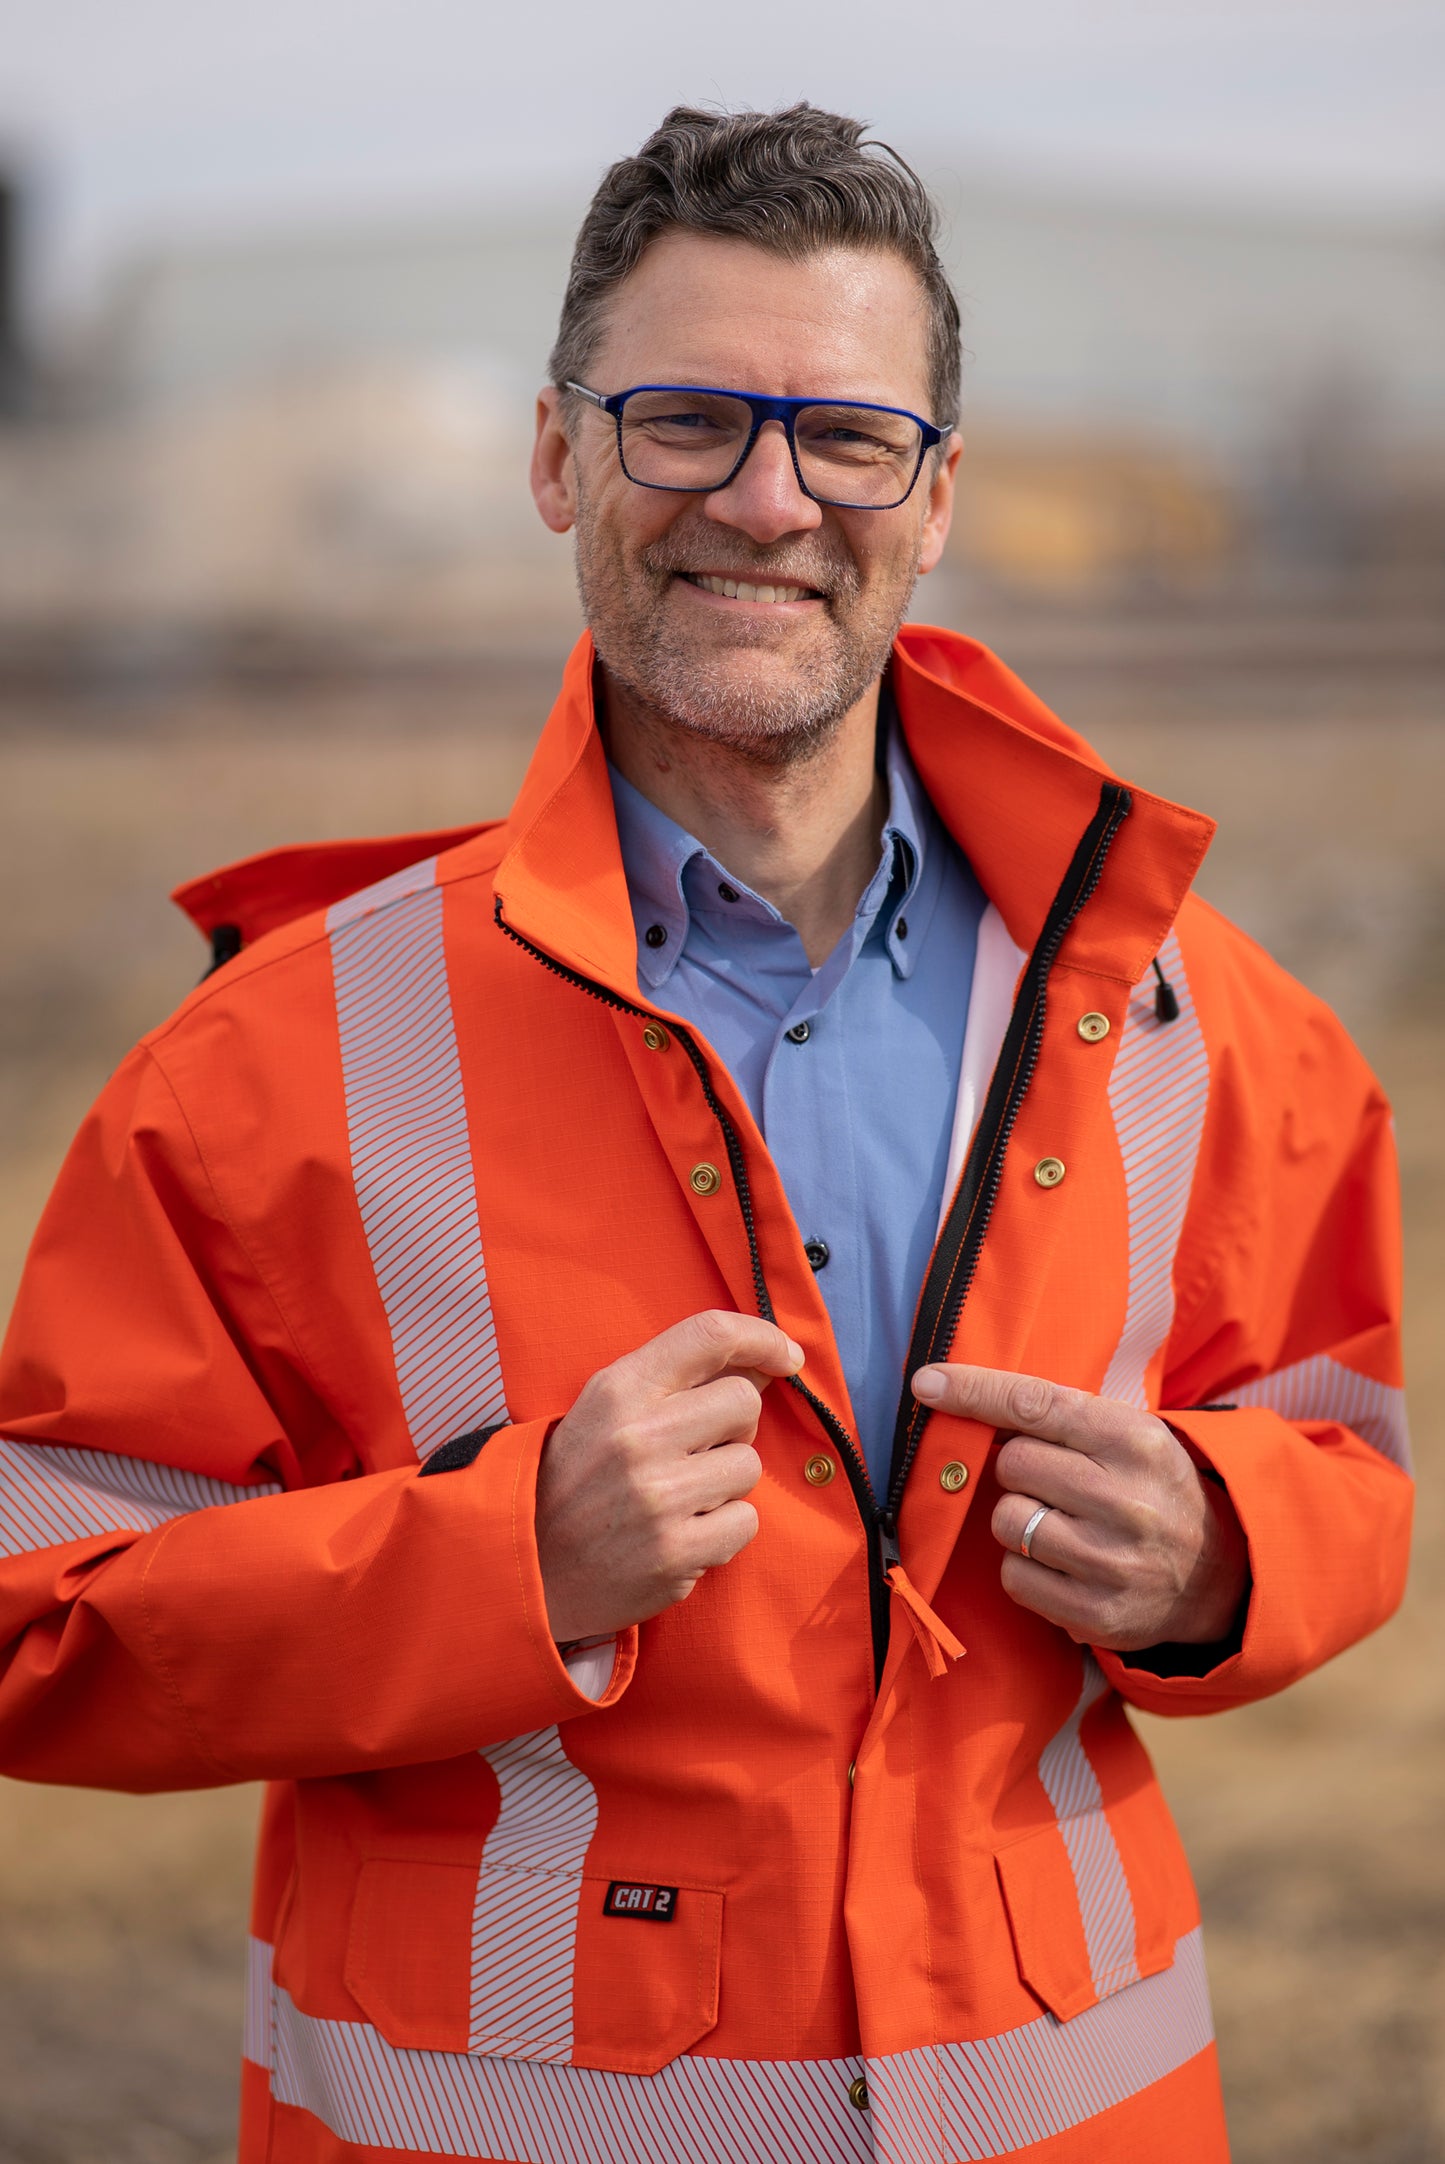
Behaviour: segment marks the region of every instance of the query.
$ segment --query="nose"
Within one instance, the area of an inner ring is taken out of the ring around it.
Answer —
[[[760,545],[770,544],[792,533],[816,529],[822,522],[821,507],[800,488],[781,421],[766,421],[743,465],[726,488],[715,490],[704,499],[707,517],[740,531]]]

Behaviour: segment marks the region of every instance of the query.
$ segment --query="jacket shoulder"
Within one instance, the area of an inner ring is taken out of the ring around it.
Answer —
[[[1204,1186],[1217,1206],[1226,1190],[1278,1184],[1285,1160],[1337,1165],[1349,1158],[1363,1137],[1389,1118],[1388,1100],[1370,1064],[1330,1005],[1291,974],[1255,940],[1202,898],[1190,897],[1175,926],[1184,986],[1210,1076],[1201,1161],[1209,1170]]]
[[[505,820],[465,828],[281,849],[243,861],[176,890],[172,898],[213,941],[212,966],[177,1008],[141,1041],[153,1050],[216,1001],[247,1006],[254,994],[269,1003],[285,1001],[283,964],[294,964],[304,980],[306,958],[322,948],[338,925],[376,916],[421,894],[471,879],[490,880],[507,842]]]

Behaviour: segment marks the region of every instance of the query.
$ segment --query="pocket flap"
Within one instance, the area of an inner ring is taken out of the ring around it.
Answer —
[[[585,1878],[579,1913],[573,2062],[584,2067],[653,2074],[712,2029],[718,2018],[723,1892],[693,1885],[657,1888],[599,1878]],[[655,1920],[655,1906],[644,1905],[648,1894],[670,1894],[666,1920]]]
[[[1176,1937],[1161,1871],[1125,1874],[1113,1828],[1104,1810],[1093,1810],[1041,1828],[996,1852],[995,1863],[1011,1926],[1020,1976],[1037,1998],[1060,2020],[1066,2020],[1127,1986],[1170,1966]],[[1177,1836],[1165,1818],[1172,1847],[1177,1850]],[[1144,1895],[1144,1914],[1137,1913],[1140,1894]]]
[[[347,1989],[386,2040],[398,2047],[459,2052],[468,2050],[472,1915],[477,1877],[476,1866],[394,1858],[372,1858],[363,1864],[353,1905],[344,1978]]]
[[[710,2030],[717,2022],[723,1894],[692,1885],[661,1888],[589,1875],[565,1885],[568,1920],[576,1919],[571,1961],[559,1964],[554,1915],[529,1961],[527,1918],[555,1908],[560,1883],[547,1874],[493,1868],[485,1873],[489,1899],[479,1904],[476,1866],[374,1857],[362,1866],[353,1907],[345,1972],[346,1989],[383,2036],[398,2047],[563,2062],[613,2071],[653,2074]],[[485,1907],[495,1955],[473,1968],[473,1919]],[[494,1926],[509,1911],[515,1927],[503,1936]],[[537,2021],[539,1999],[551,2006],[553,2019]]]

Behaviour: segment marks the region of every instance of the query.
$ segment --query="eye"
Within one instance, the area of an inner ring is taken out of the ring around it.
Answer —
[[[801,446],[810,454],[837,464],[860,465],[885,461],[893,464],[915,454],[919,439],[918,425],[907,415],[863,409],[822,407],[807,410],[800,418],[797,435]]]
[[[624,432],[631,437],[640,437],[657,445],[681,448],[696,448],[730,441],[748,427],[748,409],[724,398],[649,391],[630,398],[624,410]]]

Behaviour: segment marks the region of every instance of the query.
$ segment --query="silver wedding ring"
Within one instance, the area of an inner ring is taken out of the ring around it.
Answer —
[[[1040,1524],[1053,1506],[1041,1505],[1034,1510],[1023,1531],[1019,1546],[1019,1552],[1026,1558],[1031,1559],[1031,1543]]]

